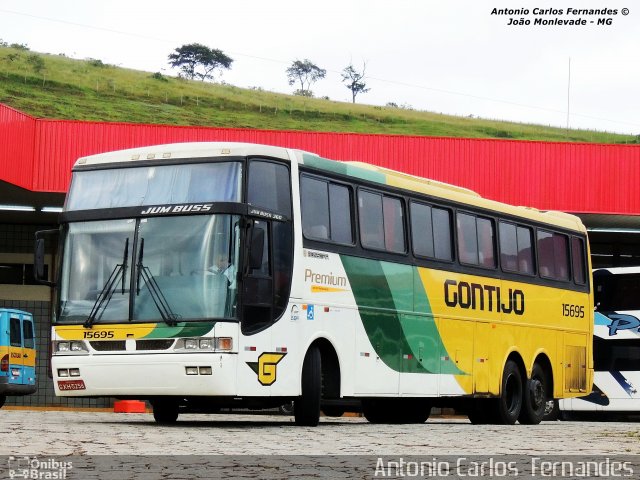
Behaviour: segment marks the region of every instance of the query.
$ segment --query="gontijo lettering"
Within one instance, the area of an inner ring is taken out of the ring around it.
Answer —
[[[505,314],[513,313],[517,315],[523,315],[525,310],[525,296],[522,290],[509,288],[506,297],[506,303],[502,301],[503,293],[500,287],[475,283],[461,282],[454,280],[446,280],[444,283],[444,293],[446,305],[450,307],[459,307],[465,309],[475,309],[507,313]]]

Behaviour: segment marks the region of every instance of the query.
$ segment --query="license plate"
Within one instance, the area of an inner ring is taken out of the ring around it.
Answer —
[[[83,380],[58,380],[58,386],[59,390],[63,391],[82,390],[87,389]]]

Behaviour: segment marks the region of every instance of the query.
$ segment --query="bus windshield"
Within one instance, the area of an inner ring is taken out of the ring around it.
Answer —
[[[215,202],[239,202],[241,198],[241,162],[215,162],[209,163],[150,166],[80,171],[74,172],[66,207],[66,211],[184,203]]]
[[[151,322],[173,322],[219,318],[236,319],[236,275],[238,263],[240,216],[216,214],[82,222],[68,224],[65,238],[58,322],[63,323]]]

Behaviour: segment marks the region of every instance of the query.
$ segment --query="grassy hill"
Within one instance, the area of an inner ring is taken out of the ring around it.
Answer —
[[[18,48],[0,47],[0,102],[34,116],[45,118],[182,125],[294,130],[373,133],[413,135],[611,143],[637,143],[638,138],[633,136],[581,130],[569,130],[535,125],[466,118],[400,108],[363,105],[272,93],[260,90],[186,80],[106,65],[99,60],[76,60],[61,56],[42,54]]]

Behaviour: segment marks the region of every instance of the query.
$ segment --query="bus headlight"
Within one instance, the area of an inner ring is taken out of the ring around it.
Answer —
[[[59,354],[72,353],[77,354],[88,353],[88,348],[84,341],[53,341],[53,354]]]
[[[73,352],[88,352],[88,350],[84,342],[82,341],[73,341],[75,342],[71,342],[70,349]]]
[[[206,351],[231,351],[233,347],[233,342],[231,337],[216,337],[212,338],[189,338],[179,339],[176,343],[175,350]]]

